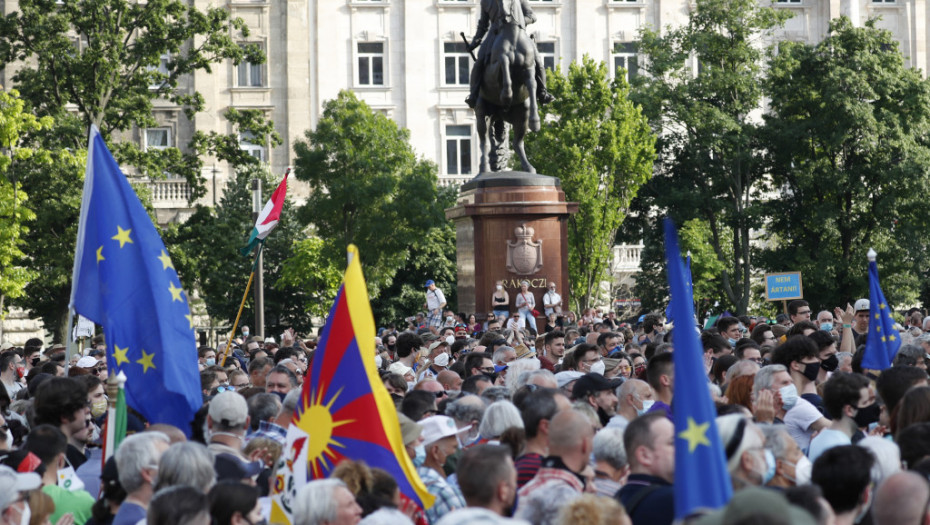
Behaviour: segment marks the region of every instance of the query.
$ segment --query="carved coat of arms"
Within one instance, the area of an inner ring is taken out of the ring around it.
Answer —
[[[507,270],[518,275],[531,275],[536,273],[543,267],[542,250],[542,240],[533,241],[534,229],[528,226],[524,223],[517,227],[514,232],[516,237],[515,241],[507,241],[508,248],[507,251],[506,264]]]

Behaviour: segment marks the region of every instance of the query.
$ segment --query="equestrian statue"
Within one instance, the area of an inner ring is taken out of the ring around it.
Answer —
[[[481,0],[481,12],[475,36],[468,45],[469,52],[480,46],[470,77],[470,93],[465,102],[475,110],[481,152],[480,173],[505,170],[506,123],[513,125],[514,135],[513,147],[520,159],[523,172],[536,173],[526,156],[523,141],[527,132],[541,129],[537,103],[548,103],[554,99],[545,88],[545,70],[533,39],[526,33],[526,25],[537,20],[526,0]]]

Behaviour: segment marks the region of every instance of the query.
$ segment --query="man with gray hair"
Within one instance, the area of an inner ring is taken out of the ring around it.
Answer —
[[[276,393],[282,398],[292,389],[297,388],[298,384],[297,375],[283,364],[277,364],[266,374],[265,385],[265,390],[269,393]]]
[[[241,395],[235,392],[228,391],[215,396],[210,403],[207,416],[208,449],[214,454],[214,465],[218,475],[218,481],[229,479],[237,480],[254,479],[263,467],[262,461],[249,461],[241,451],[244,446],[246,430],[250,425],[247,403]]]
[[[900,472],[891,476],[876,489],[872,506],[872,518],[875,525],[923,525],[930,522],[930,510],[926,504],[930,497],[930,488],[925,478],[913,472]]]
[[[354,495],[341,480],[331,478],[311,481],[299,489],[294,501],[293,520],[293,525],[356,525],[361,519],[362,509],[357,503]]]
[[[744,359],[737,362],[728,368],[725,377],[726,384],[730,384],[733,380],[738,377],[756,374],[759,370],[760,366],[755,360]]]
[[[247,402],[249,417],[251,422],[249,431],[245,439],[245,443],[255,438],[265,438],[270,439],[284,446],[286,442],[286,429],[275,423],[282,409],[282,402],[278,395],[267,393],[260,393],[250,397]]]
[[[608,422],[605,428],[617,428],[622,432],[632,420],[648,411],[652,406],[655,400],[653,388],[647,382],[637,379],[629,379],[616,389],[616,393],[618,400],[618,407],[616,413]]]
[[[113,520],[113,525],[132,525],[145,520],[148,506],[154,493],[154,488],[160,458],[169,447],[170,443],[168,436],[160,432],[144,432],[127,437],[122,441],[115,454],[120,483],[128,495]]]
[[[483,399],[476,395],[464,395],[464,396],[448,404],[444,413],[453,419],[459,429],[470,427],[467,434],[460,434],[463,443],[468,444],[478,437],[478,432],[479,426],[484,416],[487,405]]]
[[[798,394],[790,375],[784,365],[772,364],[761,368],[755,375],[752,390],[752,397],[753,405],[773,403],[773,418],[783,420],[787,411],[794,407],[798,399]],[[755,414],[758,421],[771,423],[775,421],[764,417],[760,418],[760,414]]]
[[[594,472],[595,472],[594,487],[599,495],[607,497],[613,497],[623,485],[629,469],[623,439],[624,431],[618,428],[604,428],[595,435],[593,442]]]
[[[905,344],[900,347],[894,358],[892,366],[913,366],[927,371],[927,353],[924,349],[923,345],[919,346],[912,344]],[[927,336],[923,335],[916,340],[920,341]]]

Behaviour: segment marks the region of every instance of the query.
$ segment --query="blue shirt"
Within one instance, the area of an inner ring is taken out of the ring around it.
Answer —
[[[134,503],[124,501],[114,518],[112,525],[135,525],[140,521],[144,521],[146,518],[146,509]]]

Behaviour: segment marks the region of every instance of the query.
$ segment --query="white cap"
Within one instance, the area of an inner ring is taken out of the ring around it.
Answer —
[[[857,312],[862,311],[866,311],[870,310],[870,304],[869,299],[862,298],[856,301],[854,307],[854,311]]]
[[[403,363],[398,361],[390,365],[387,371],[393,373],[403,376],[412,371],[412,368],[407,366]]]
[[[567,370],[569,371],[562,371],[555,374],[555,377],[559,388],[562,388],[585,375],[584,373],[577,371]]]
[[[276,342],[274,338],[270,336],[265,338],[264,343],[266,343],[275,344]]]
[[[4,510],[12,504],[19,496],[19,492],[37,489],[41,486],[41,477],[34,472],[20,473],[5,465],[0,465],[0,511]]]
[[[455,435],[467,429],[459,429],[453,419],[446,416],[437,415],[423,419],[418,422],[423,428],[422,436],[424,445],[428,445],[443,438]]]
[[[85,356],[80,358],[77,362],[76,366],[80,368],[93,368],[98,364],[98,360],[94,357],[89,356]]]

